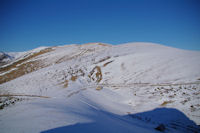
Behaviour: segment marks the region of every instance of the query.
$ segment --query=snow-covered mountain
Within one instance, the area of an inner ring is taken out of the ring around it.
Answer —
[[[74,44],[70,45],[51,47],[42,47],[26,52],[21,53],[13,59],[0,67],[0,126],[1,132],[42,132],[46,133],[53,132],[68,132],[72,133],[77,132],[103,132],[107,133],[114,132],[124,133],[157,132],[161,131],[166,132],[187,132],[199,132],[200,116],[200,51],[187,51],[151,43],[130,43],[118,45],[112,45],[100,43],[87,43],[89,44],[79,45]]]
[[[5,65],[6,64],[14,58],[15,57],[10,56],[10,55],[3,52],[0,52],[0,66]]]

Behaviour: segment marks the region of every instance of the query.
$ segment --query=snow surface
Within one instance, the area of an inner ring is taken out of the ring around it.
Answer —
[[[22,100],[6,107],[0,111],[0,128],[2,133],[23,132],[41,132],[45,133],[56,132],[106,132],[104,133],[116,132],[121,133],[160,132],[154,129],[160,124],[164,124],[166,128],[165,133],[174,132],[178,133],[199,132],[200,128],[196,125],[200,123],[200,104],[199,106],[200,82],[200,52],[189,51],[177,49],[151,43],[131,43],[118,45],[114,46],[105,44],[101,46],[98,42],[84,45],[69,45],[53,47],[53,51],[48,52],[31,59],[40,61],[47,66],[31,73],[26,74],[20,77],[0,85],[0,94],[3,95],[7,94],[12,95]],[[27,52],[29,54],[39,51],[46,48],[41,48]],[[102,90],[95,90],[99,85]],[[74,75],[76,80],[71,80]]]

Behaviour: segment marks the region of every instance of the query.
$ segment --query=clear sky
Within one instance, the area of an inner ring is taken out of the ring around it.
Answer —
[[[41,46],[50,46],[76,43],[79,44],[91,42],[101,42],[115,44],[130,42],[153,42],[184,49],[200,50],[200,0],[62,0],[0,0],[0,51],[23,51],[32,49]]]

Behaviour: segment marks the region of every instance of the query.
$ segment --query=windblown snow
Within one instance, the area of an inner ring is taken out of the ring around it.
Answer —
[[[16,133],[29,132],[50,133],[61,132],[78,133],[82,132],[87,133],[108,133],[112,132],[119,133],[151,133],[162,132],[169,133],[173,132],[178,133],[189,133],[200,132],[200,95],[200,51],[190,51],[173,48],[151,43],[130,43],[118,45],[112,45],[100,43],[88,43],[90,44],[78,45],[74,44],[61,46],[49,47],[41,47],[27,52],[17,53],[13,53],[13,59],[0,67],[0,133]]]

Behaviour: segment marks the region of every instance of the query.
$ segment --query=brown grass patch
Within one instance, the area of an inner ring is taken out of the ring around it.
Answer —
[[[38,69],[39,68],[37,68],[33,66],[37,66],[38,62],[36,61],[30,61],[32,62],[28,62],[17,67],[16,68],[16,69],[12,71],[1,76],[0,77],[0,84],[7,82],[23,75],[34,71]]]
[[[28,61],[30,59],[45,53],[52,51],[51,47],[46,49],[42,50],[39,52],[29,56],[23,59],[19,60],[16,62],[12,63],[12,64],[5,67],[0,68],[0,72],[2,72],[0,73],[8,71],[12,69],[16,69],[14,70],[13,70],[1,76],[0,77],[0,84],[4,83],[19,77],[25,74],[30,73],[32,72],[40,69],[45,67],[47,67],[38,60],[39,61],[33,61],[25,62]]]
[[[110,46],[110,45],[102,43],[98,43],[98,45],[105,46]]]
[[[95,66],[97,67],[94,67],[88,76],[88,77],[94,81],[95,80],[93,76],[91,75],[94,75],[94,72],[95,74],[96,79],[96,83],[97,81],[99,83],[102,79],[102,75],[101,68],[99,66]],[[97,71],[96,74],[95,71],[95,69]]]
[[[5,72],[17,67],[17,65],[19,65],[24,62],[29,60],[30,59],[43,54],[54,50],[52,48],[48,48],[46,49],[39,51],[41,52],[33,53],[33,54],[26,57],[11,64],[7,66],[3,67],[0,68],[0,73]]]
[[[82,45],[95,45],[95,44],[103,46],[110,46],[110,45],[102,43],[94,42],[90,43],[86,43]]]
[[[77,81],[75,80],[79,77],[75,76],[72,76],[71,79],[73,81]]]
[[[160,105],[163,106],[164,106],[170,103],[173,103],[173,101],[165,101]]]
[[[98,66],[96,66],[97,72],[96,74],[97,82],[100,82],[102,79],[102,75],[101,68]]]
[[[104,88],[101,86],[97,86],[96,90],[102,90]]]
[[[64,84],[64,88],[67,88],[68,86],[68,80],[65,80]]]

